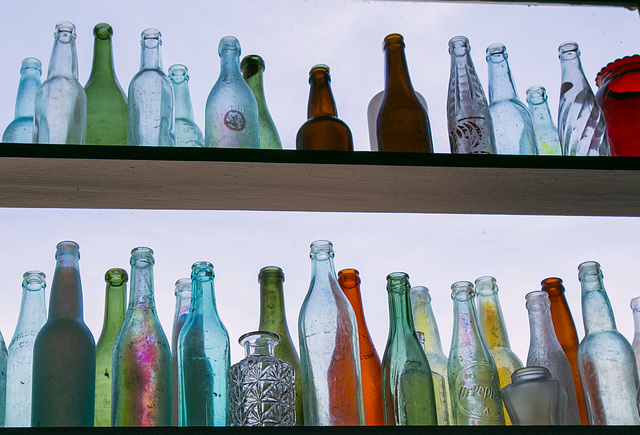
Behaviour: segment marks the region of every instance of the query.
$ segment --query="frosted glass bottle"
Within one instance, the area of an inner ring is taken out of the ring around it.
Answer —
[[[86,132],[87,101],[85,91],[78,81],[78,66],[76,46],[75,42],[76,36],[75,26],[69,22],[61,22],[56,25],[54,36],[55,40],[49,64],[47,79],[42,84],[36,93],[33,138],[33,143],[52,144],[84,144]]]
[[[312,269],[310,287],[301,308],[298,320],[298,324],[305,416],[305,425],[310,426],[356,426],[365,424],[365,418],[360,371],[357,323],[353,309],[340,288],[336,276],[333,263],[334,251],[330,241],[318,240],[311,244],[311,256]]]
[[[548,104],[546,89],[541,86],[532,86],[526,90],[526,98],[533,122],[535,132],[538,151],[539,155],[562,155],[563,152],[557,128],[553,122]]]
[[[32,143],[33,139],[33,130],[36,93],[41,84],[41,80],[42,66],[40,60],[29,56],[22,61],[20,72],[20,78],[16,100],[14,120],[8,125],[3,134],[2,138],[2,142],[15,143]]]
[[[640,297],[636,297],[631,300],[630,304],[633,314],[634,330],[634,334],[632,342],[632,346],[635,355],[639,373],[640,375]]]
[[[177,351],[179,334],[188,316],[190,310],[191,292],[191,278],[183,278],[176,281],[174,290],[176,301],[174,312],[174,317],[172,331],[171,353],[172,371],[172,426],[179,426],[179,389],[178,370]]]
[[[5,427],[31,427],[31,416],[33,361],[33,346],[37,335],[47,320],[45,305],[45,274],[39,271],[28,271],[23,274],[22,289],[22,298],[18,322],[12,339],[8,347]]]
[[[578,349],[578,363],[590,424],[595,425],[640,425],[640,419],[636,405],[636,395],[639,385],[638,371],[634,352],[626,338],[617,331],[613,312],[603,282],[603,275],[598,262],[590,261],[579,265],[579,278],[582,290],[582,309],[585,332],[585,336]]]
[[[258,113],[258,106],[255,98],[251,90],[245,81],[240,70],[239,59],[241,48],[238,39],[232,36],[226,36],[221,39],[218,46],[218,53],[220,57],[220,74],[207,99],[205,111],[205,146],[209,147],[232,148],[260,148]]]
[[[192,104],[188,84],[189,78],[187,66],[176,64],[169,67],[168,76],[171,81],[173,87],[175,99],[175,146],[182,147],[204,147],[204,137],[199,127],[195,124]]]
[[[143,31],[141,35],[141,63],[140,70],[134,76],[129,84],[128,95],[128,145],[151,146],[175,146],[175,133],[174,126],[175,118],[174,95],[172,85],[166,74],[162,71],[161,48],[162,43],[161,34],[158,30],[150,28]]]

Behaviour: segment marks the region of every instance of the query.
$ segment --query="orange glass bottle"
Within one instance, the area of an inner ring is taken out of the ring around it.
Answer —
[[[329,66],[320,64],[313,66],[309,74],[310,91],[308,105],[308,120],[302,125],[297,134],[296,145],[296,150],[324,150],[353,151],[353,140],[351,132],[347,124],[338,118],[336,104],[331,90],[330,81]]]
[[[588,425],[587,415],[577,363],[577,355],[579,344],[576,328],[564,293],[565,289],[560,278],[551,277],[545,279],[541,282],[542,290],[548,294],[551,304],[550,308],[554,329],[559,342],[565,353],[570,364],[574,382],[580,416],[581,424]]]
[[[353,269],[343,269],[338,274],[338,279],[340,286],[353,308],[355,313],[358,327],[361,371],[366,425],[385,425],[382,393],[381,362],[370,335],[365,321],[360,290],[361,279],[357,270]]]

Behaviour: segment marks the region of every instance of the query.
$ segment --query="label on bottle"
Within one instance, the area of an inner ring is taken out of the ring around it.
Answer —
[[[238,110],[231,109],[224,116],[224,123],[226,127],[234,131],[241,131],[245,129],[246,121],[244,115]]]
[[[455,395],[458,406],[458,411],[465,417],[473,423],[478,424],[496,424],[504,421],[502,402],[500,394],[499,381],[495,368],[485,363],[478,362],[470,364],[464,367],[458,374],[455,381],[455,391],[450,392]],[[457,424],[461,424],[459,415]]]

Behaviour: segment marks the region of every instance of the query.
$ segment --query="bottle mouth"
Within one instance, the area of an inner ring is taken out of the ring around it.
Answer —
[[[188,70],[186,66],[181,64],[176,64],[169,67],[168,72],[168,76],[173,83],[180,84],[189,80]]]
[[[115,286],[119,286],[128,281],[128,275],[126,271],[120,268],[113,268],[108,270],[105,274],[105,281]]]
[[[448,44],[449,48],[449,53],[454,54],[459,56],[464,55],[470,52],[471,50],[468,38],[464,36],[456,36],[451,38]]]
[[[141,34],[141,44],[149,48],[154,48],[157,46],[162,44],[162,40],[160,31],[154,28],[149,28],[144,30]]]
[[[512,383],[519,381],[532,380],[542,378],[551,378],[551,373],[547,368],[539,366],[527,366],[515,370],[511,375]]]
[[[94,36],[101,40],[106,40],[110,38],[113,34],[113,27],[106,23],[99,23],[94,27],[93,32]]]
[[[187,293],[191,294],[191,278],[179,278],[175,283],[175,288],[174,292],[175,296],[182,295]]]
[[[68,21],[61,21],[63,22],[59,22],[56,26],[54,35],[57,39],[59,37],[61,33],[65,33],[70,34],[71,37],[75,38],[76,36],[76,29],[74,24]]]
[[[265,278],[270,277],[274,277],[278,278],[284,282],[285,278],[284,272],[280,267],[276,266],[266,266],[259,270],[258,279],[259,284]]]
[[[148,247],[137,247],[132,249],[131,253],[130,264],[133,266],[136,262],[141,261],[150,263],[152,266],[155,262],[154,257],[154,253],[152,249]]]
[[[415,300],[423,299],[427,302],[431,302],[431,297],[429,291],[429,289],[425,286],[413,286],[410,290],[410,295],[412,295],[412,301]]]
[[[402,35],[398,33],[391,33],[384,38],[382,46],[383,50],[384,51],[389,45],[396,44],[401,44],[404,49],[405,45],[404,39]]]
[[[214,273],[214,268],[211,262],[203,261],[198,261],[192,264],[191,280],[204,280],[209,279],[215,276]]]
[[[23,282],[22,287],[30,291],[34,291],[39,290],[45,285],[46,277],[44,273],[40,271],[35,270],[31,270],[23,273]]]
[[[545,307],[550,307],[550,301],[547,293],[543,291],[539,290],[535,290],[530,292],[525,295],[526,302],[525,307],[529,310],[539,311]]]
[[[546,90],[543,86],[535,85],[528,88],[526,92],[526,96],[527,102],[535,105],[542,104],[547,100],[547,95]]]
[[[40,60],[34,57],[28,57],[24,59],[23,60],[21,66],[21,74],[25,70],[31,68],[37,69],[40,73],[42,70],[42,64]]]
[[[239,41],[236,37],[232,36],[224,36],[220,41],[218,47],[218,54],[221,55],[225,51],[231,50],[236,51],[239,55],[241,52],[241,47]]]
[[[258,55],[252,54],[253,55],[248,55],[243,58],[240,64],[241,71],[245,77],[250,77],[256,74],[261,71],[264,72],[265,70],[265,63],[262,57]]]
[[[311,69],[309,73],[309,80],[310,84],[313,80],[313,79],[319,76],[322,76],[326,78],[327,82],[331,82],[330,70],[329,66],[328,66],[324,64],[315,64]]]
[[[80,257],[79,246],[76,242],[72,241],[62,241],[57,244],[56,249],[56,254],[55,259],[62,255],[75,255],[79,259]]]
[[[360,279],[358,270],[351,268],[346,268],[348,269],[343,269],[338,272],[338,279],[339,285],[343,288],[351,289],[355,287],[361,283],[361,279]]]
[[[315,257],[319,259],[325,259],[334,256],[333,246],[331,242],[327,240],[317,240],[312,243],[310,247],[311,251],[310,254],[312,258]]]
[[[459,281],[451,284],[451,295],[452,299],[460,301],[464,301],[474,297],[475,295],[475,291],[472,283],[468,281]]]
[[[561,44],[558,48],[558,54],[560,59],[568,60],[579,57],[580,55],[579,47],[577,43],[572,41],[568,41]]]
[[[634,311],[639,311],[640,309],[640,295],[639,297],[635,297],[631,299],[630,304],[630,308]]]
[[[506,51],[506,47],[502,44],[496,43],[488,46],[486,50],[486,58],[487,62],[498,63],[502,62],[508,58],[507,52]]]
[[[583,278],[590,275],[596,275],[600,277],[603,277],[600,264],[595,261],[587,261],[582,263],[578,266],[579,274],[579,279]]]

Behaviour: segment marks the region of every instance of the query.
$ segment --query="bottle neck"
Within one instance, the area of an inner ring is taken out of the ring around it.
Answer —
[[[322,116],[330,116],[337,117],[337,110],[336,106],[328,78],[324,75],[316,74],[310,81],[310,90],[308,106],[308,117],[309,119]]]
[[[223,79],[223,81],[226,81],[228,77],[232,76],[234,77],[241,76],[239,61],[239,53],[235,50],[228,49],[230,50],[224,50],[220,55],[220,62],[221,67],[220,71],[220,75]]]
[[[640,310],[633,309],[633,313],[634,331],[634,337],[638,337],[639,340],[640,338]]]
[[[550,125],[554,127],[550,109],[548,105],[547,100],[543,100],[538,103],[530,103],[529,106],[532,116],[534,123],[538,125]]]
[[[268,276],[262,278],[260,284],[260,309],[259,330],[274,330],[279,331],[283,328],[287,328],[284,301],[283,283],[281,278],[276,276]]]
[[[145,39],[142,45],[141,54],[141,70],[152,69],[162,70],[161,55],[160,49],[161,45],[159,41],[155,39]]]
[[[515,87],[507,59],[502,54],[495,54],[489,57],[488,66],[489,100],[490,102],[517,99],[517,96]]]
[[[485,340],[490,348],[501,347],[510,348],[510,344],[506,327],[501,310],[498,294],[494,291],[477,291],[478,317]]]
[[[113,57],[112,41],[110,37],[106,39],[102,39],[98,37],[94,37],[94,51],[92,67],[88,83],[94,78],[114,78],[115,76]]]
[[[79,320],[83,320],[83,300],[81,282],[80,278],[78,257],[72,254],[59,254],[57,257],[57,262],[51,287],[49,314],[49,319],[68,318],[74,318]]]
[[[105,297],[105,308],[103,326],[103,331],[113,331],[117,334],[119,331],[124,319],[126,311],[126,281],[122,280],[117,284],[113,284],[107,281]]]
[[[455,49],[451,54],[451,80],[455,87],[455,104],[460,106],[460,116],[469,116],[469,114],[476,112],[475,108],[478,104],[478,102],[482,102],[484,108],[486,105],[484,94],[480,83],[475,71],[471,57],[468,51],[458,52]]]
[[[16,119],[24,117],[33,117],[35,112],[35,99],[37,91],[41,84],[41,72],[35,68],[28,68],[23,71],[20,79],[16,101],[15,112],[15,117]]]
[[[400,285],[396,285],[395,288],[388,292],[390,327],[390,335],[415,335],[415,329],[413,321],[413,316],[411,311],[411,307],[409,291],[409,287],[400,288]]]
[[[582,290],[582,306],[585,335],[595,332],[610,330],[616,330],[615,320],[608,296],[605,290],[602,277],[598,275],[588,275],[580,278]]]
[[[34,288],[29,288],[23,287],[22,297],[19,315],[14,337],[20,330],[39,329],[46,321],[45,298],[45,288],[44,283],[33,286]]]
[[[129,309],[151,312],[155,313],[154,288],[153,263],[143,260],[138,260],[133,263],[131,269],[131,293],[129,305]]]
[[[48,77],[57,76],[63,76],[74,80],[78,80],[77,55],[75,42],[75,38],[62,31],[59,36],[55,41],[50,60],[48,71]]]
[[[264,87],[263,78],[263,69],[256,65],[254,69],[252,66],[251,70],[244,73],[244,78],[246,82],[251,89],[256,99],[259,106],[265,105]]]
[[[538,343],[545,343],[547,349],[551,343],[557,343],[557,347],[560,347],[554,328],[549,306],[542,303],[536,303],[527,307],[530,327],[530,348],[539,348],[543,347]]]
[[[392,92],[403,93],[407,95],[414,95],[415,92],[411,82],[404,49],[403,44],[399,43],[391,43],[385,47],[385,92]]]
[[[424,334],[425,341],[424,345],[426,354],[430,354],[434,353],[443,354],[439,331],[437,326],[432,308],[431,303],[423,299],[412,301],[412,312],[416,331]]]
[[[476,320],[476,315],[473,295],[459,295],[454,297],[453,302],[453,306],[454,320],[451,349],[457,348],[462,351],[466,349],[470,350],[480,344],[480,332]]]
[[[188,86],[188,81],[184,80],[183,82],[179,83],[173,82],[173,86],[175,97],[175,118],[188,120],[192,122],[194,121],[194,117],[191,99]]]
[[[574,53],[566,53],[560,57],[561,65],[562,88],[561,93],[563,94],[571,89],[575,91],[585,88],[590,88],[590,87],[584,73],[579,56]]]
[[[192,282],[191,303],[190,311],[194,313],[196,317],[203,316],[205,312],[214,313],[217,317],[217,308],[214,290],[213,275],[208,276],[204,275],[196,277],[192,276]]]
[[[311,275],[311,279],[310,288],[325,287],[325,284],[334,281],[334,285],[330,286],[334,288],[338,287],[332,256],[325,252],[321,252],[312,257],[311,266],[312,264]]]

